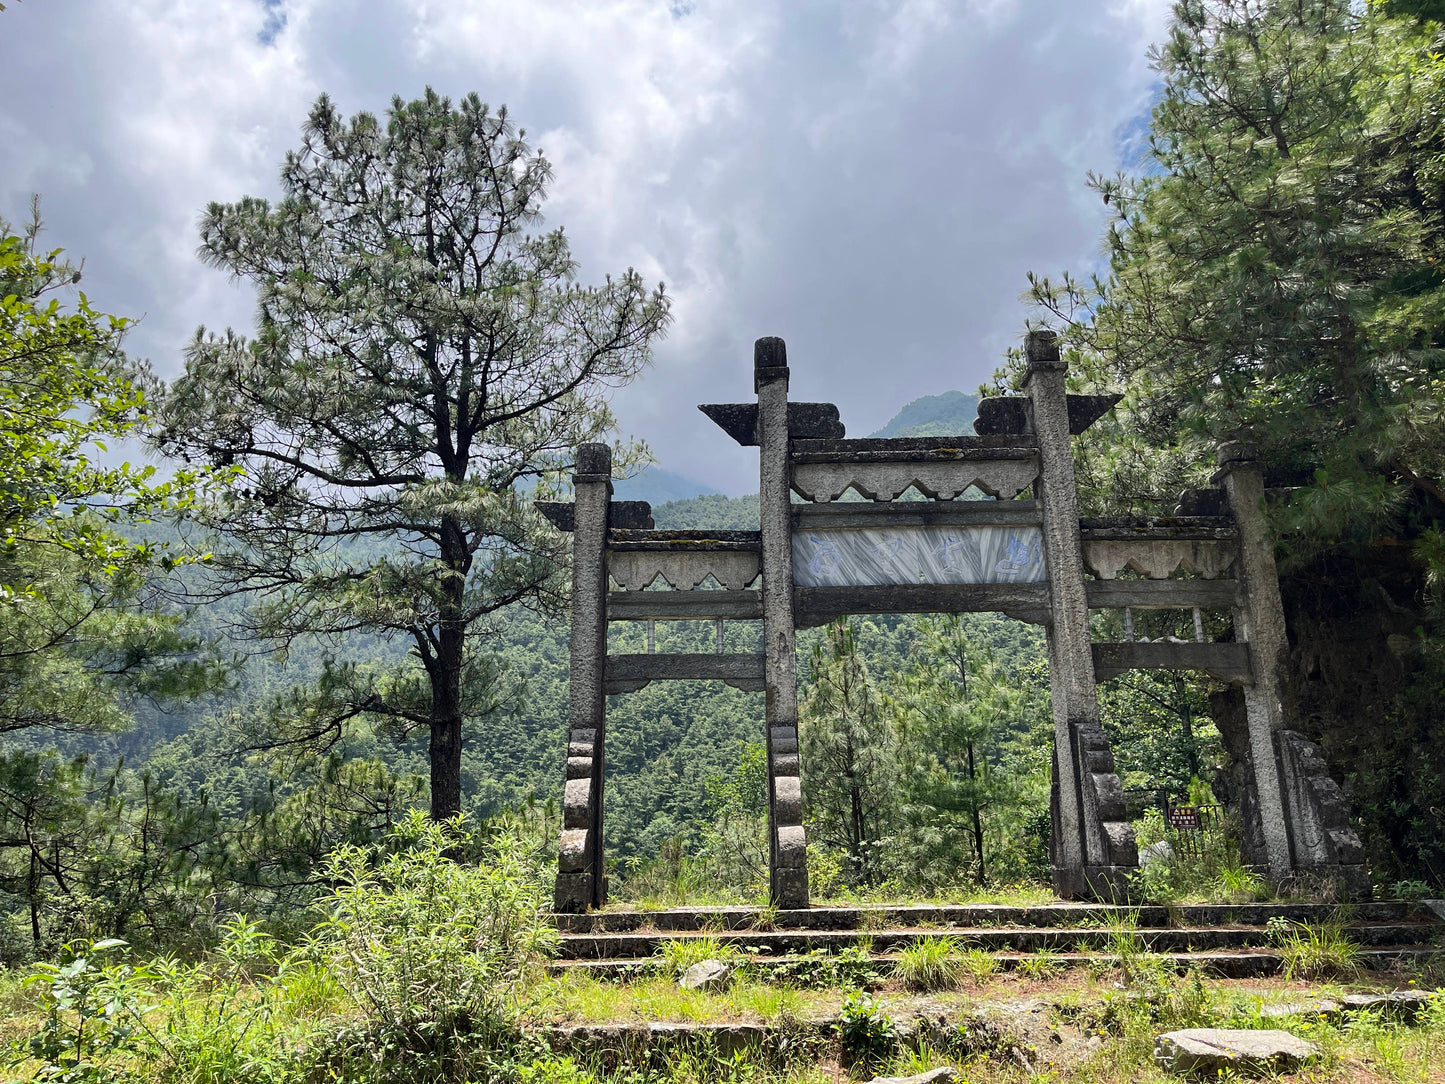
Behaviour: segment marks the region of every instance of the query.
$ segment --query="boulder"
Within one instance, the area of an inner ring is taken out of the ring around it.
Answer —
[[[1225,1071],[1264,1074],[1289,1072],[1319,1054],[1315,1045],[1284,1031],[1201,1028],[1168,1032],[1157,1037],[1154,1058],[1157,1063],[1172,1072],[1216,1076]]]
[[[956,1084],[960,1080],[957,1070],[951,1067],[944,1066],[933,1069],[921,1074],[905,1077],[876,1077],[868,1084]]]
[[[733,969],[721,960],[711,959],[694,964],[685,970],[677,984],[683,989],[711,992],[725,988],[731,981]]]

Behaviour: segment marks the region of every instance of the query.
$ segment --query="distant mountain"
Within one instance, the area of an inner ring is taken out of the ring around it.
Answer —
[[[978,409],[978,396],[957,391],[949,391],[938,395],[924,396],[905,405],[884,427],[868,436],[872,438],[971,434]]]
[[[654,505],[702,496],[718,494],[718,490],[688,477],[654,466],[649,466],[633,478],[614,482],[614,499],[648,501]]]

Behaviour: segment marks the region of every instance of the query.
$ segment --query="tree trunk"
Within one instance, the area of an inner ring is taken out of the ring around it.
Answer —
[[[444,516],[442,523],[440,556],[447,575],[441,591],[435,663],[431,673],[432,689],[432,708],[430,726],[431,816],[436,820],[447,819],[461,812],[461,766],[463,717],[462,684],[466,632],[463,617],[464,590],[470,559],[461,525],[452,516]]]
[[[977,880],[980,885],[985,884],[985,867],[984,838],[978,794],[978,788],[974,746],[970,742],[967,747],[968,768],[973,794],[971,813],[973,834],[978,865],[977,872]]]
[[[1181,722],[1182,735],[1188,759],[1191,781],[1202,777],[1202,773],[1198,744],[1195,739],[1191,708],[1188,697],[1188,690],[1183,675],[1175,670],[1173,674],[1173,686]]]

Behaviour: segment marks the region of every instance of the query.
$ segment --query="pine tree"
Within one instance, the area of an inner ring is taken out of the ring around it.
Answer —
[[[561,229],[534,235],[551,168],[502,110],[494,114],[473,94],[453,104],[429,90],[420,101],[395,100],[384,123],[364,112],[346,121],[325,96],[316,102],[304,127],[302,147],[284,160],[279,203],[253,198],[208,207],[201,226],[203,259],[257,286],[259,304],[255,337],[198,334],[165,403],[164,450],[240,471],[226,498],[204,510],[204,522],[227,533],[215,559],[225,588],[254,592],[250,631],[282,646],[307,633],[338,639],[364,631],[407,638],[412,652],[407,664],[384,671],[337,666],[276,739],[325,746],[358,717],[377,719],[400,736],[418,728],[430,736],[432,815],[442,819],[461,809],[463,724],[496,710],[504,695],[497,668],[480,647],[498,611],[517,603],[546,608],[561,599],[564,542],[531,512],[529,487],[550,485],[570,464],[570,450],[613,429],[606,394],[639,373],[667,319],[668,299],[633,272],[583,288]]]
[[[1439,172],[1441,64],[1415,21],[1358,14],[1347,0],[1187,0],[1176,5],[1169,39],[1151,54],[1164,86],[1151,123],[1146,172],[1093,182],[1115,216],[1107,236],[1109,275],[1091,284],[1034,279],[1033,298],[1067,324],[1079,367],[1090,379],[1126,390],[1115,420],[1090,436],[1093,448],[1115,447],[1090,464],[1096,496],[1114,504],[1166,509],[1182,485],[1206,481],[1217,441],[1244,438],[1258,445],[1274,475],[1300,487],[1278,522],[1323,547],[1393,534],[1445,513],[1445,277],[1438,269],[1445,252]]]
[[[903,675],[898,703],[903,788],[913,835],[956,855],[953,839],[961,834],[967,839],[973,875],[980,885],[988,878],[987,825],[1019,800],[1022,781],[1003,769],[1000,763],[1010,727],[1019,727],[1025,711],[1025,695],[1007,679],[989,649],[975,642],[958,615],[920,621],[920,650],[912,668]]]
[[[876,886],[884,879],[884,847],[890,836],[896,809],[897,790],[894,735],[883,697],[857,648],[857,630],[842,620],[827,627],[823,639],[815,645],[799,715],[806,810],[814,839],[843,853],[850,884]]]

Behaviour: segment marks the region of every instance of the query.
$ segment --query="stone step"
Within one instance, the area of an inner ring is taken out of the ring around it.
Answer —
[[[642,930],[714,930],[789,929],[846,930],[874,927],[914,928],[930,926],[979,927],[1066,927],[1117,924],[1130,918],[1141,927],[1235,925],[1263,925],[1274,917],[1315,924],[1328,921],[1341,910],[1334,905],[1305,903],[1220,904],[1136,907],[1100,904],[1049,903],[1029,906],[979,904],[874,905],[775,911],[751,906],[683,907],[660,910],[615,910],[555,916],[559,930],[578,933],[631,932]],[[1395,901],[1376,901],[1349,906],[1348,913],[1356,921],[1393,922],[1437,919],[1418,903]]]
[[[964,948],[995,952],[1076,951],[1106,951],[1116,948],[1119,937],[1131,937],[1141,949],[1154,952],[1190,952],[1268,946],[1269,935],[1265,927],[1240,925],[1110,929],[1099,927],[970,927],[960,930],[937,929],[837,930],[738,930],[709,933],[685,931],[630,933],[562,934],[558,956],[569,959],[641,958],[656,954],[665,943],[713,940],[748,955],[773,956],[817,952],[834,953],[862,947],[879,952],[895,951],[915,943],[947,937],[960,942]],[[1399,923],[1355,921],[1344,926],[1345,936],[1359,945],[1424,944],[1445,931],[1445,923],[1420,921]]]
[[[1212,977],[1233,979],[1266,977],[1283,971],[1283,960],[1271,950],[1261,948],[1241,951],[1188,951],[1151,954],[1150,959],[1165,963],[1181,973],[1195,967]],[[656,973],[659,962],[656,957],[618,957],[595,959],[558,959],[548,967],[553,974],[582,974],[601,980],[617,981]],[[1356,962],[1365,970],[1386,970],[1398,966],[1413,967],[1425,965],[1439,950],[1411,943],[1360,949]],[[747,967],[758,972],[800,971],[810,965],[828,962],[828,956],[781,955],[744,958]],[[1121,957],[1107,952],[1058,952],[1050,960],[1062,968],[1094,966],[1117,967]],[[991,953],[1001,971],[1015,970],[1036,956],[1031,953],[1001,951]],[[879,977],[886,977],[898,960],[897,954],[881,953],[868,955],[866,966],[875,970]],[[860,968],[866,964],[858,959]]]

